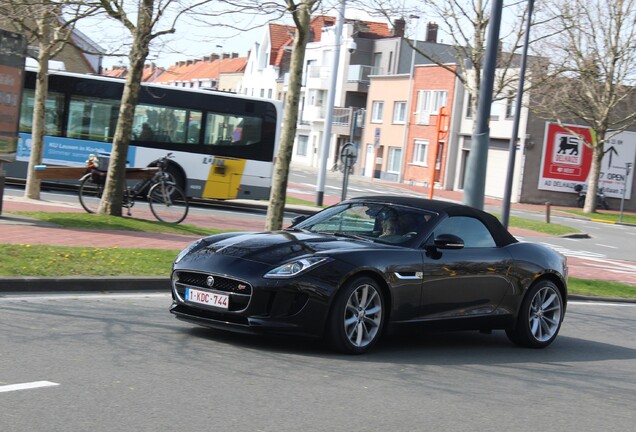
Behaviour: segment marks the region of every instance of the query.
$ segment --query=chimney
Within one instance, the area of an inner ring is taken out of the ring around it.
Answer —
[[[204,62],[209,62],[210,60],[210,56],[204,56],[203,59]]]
[[[194,62],[194,61],[190,59],[191,60],[187,60],[186,64],[189,66],[193,64]]]
[[[225,59],[229,59],[230,58],[230,54],[228,53],[223,53],[222,55],[223,57],[221,58]]]
[[[393,32],[393,36],[399,37],[403,37],[405,32],[405,26],[406,24],[404,19],[400,18],[399,18],[394,21]]]
[[[234,51],[231,55],[231,58],[234,59],[239,57],[239,53],[235,52]]]
[[[179,67],[181,67],[185,65],[187,63],[184,61],[180,61],[177,63]]]
[[[219,55],[217,54],[212,54],[211,56],[211,60],[214,61],[219,59]]]
[[[438,25],[434,22],[429,22],[427,25],[426,39],[425,40],[426,42],[437,43],[437,41]]]

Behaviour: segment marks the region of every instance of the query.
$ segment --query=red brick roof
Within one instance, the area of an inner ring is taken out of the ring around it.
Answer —
[[[151,82],[160,83],[170,83],[176,81],[188,81],[208,79],[218,79],[221,73],[235,73],[244,71],[247,61],[247,57],[239,57],[220,59],[222,60],[207,58],[191,61],[189,65],[187,61],[181,61],[170,67],[155,79]]]
[[[128,70],[125,66],[113,66],[113,68],[111,69],[103,69],[101,73],[101,75],[109,77],[118,78],[125,78],[127,74]]]
[[[270,24],[270,40],[271,48],[270,65],[280,66],[283,58],[285,47],[293,45],[293,39],[296,29],[294,26],[285,26],[277,24]],[[386,23],[372,22],[353,20],[346,20],[346,22],[351,23],[355,26],[356,32],[356,36],[369,39],[376,39],[393,36],[389,27]],[[328,27],[335,26],[337,18],[333,17],[320,15],[312,18],[310,25],[310,35],[309,42],[320,42],[323,28]],[[283,35],[287,35],[287,39],[283,40]]]
[[[164,72],[164,68],[158,67],[154,64],[145,64],[142,73],[142,82],[153,81],[153,79],[160,75]],[[117,78],[126,78],[128,74],[128,70],[126,66],[115,66],[111,69],[104,69],[101,73],[102,76]]]

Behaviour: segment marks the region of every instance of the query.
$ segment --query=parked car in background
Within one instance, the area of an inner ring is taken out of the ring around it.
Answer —
[[[566,258],[552,249],[539,244],[518,242],[492,215],[467,206],[440,201],[390,196],[368,196],[344,201],[308,217],[302,217],[289,228],[275,232],[239,232],[214,235],[194,242],[178,255],[172,268],[172,313],[179,319],[200,325],[240,332],[290,334],[327,338],[338,352],[362,354],[373,347],[387,330],[409,325],[447,329],[504,330],[513,343],[532,348],[544,348],[556,340],[566,309],[567,287]]]

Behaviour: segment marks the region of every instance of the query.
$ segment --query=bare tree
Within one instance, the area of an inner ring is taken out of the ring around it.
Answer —
[[[289,172],[298,117],[298,110],[301,91],[303,68],[306,46],[310,36],[310,23],[311,15],[319,3],[319,0],[305,0],[298,2],[287,0],[288,10],[291,14],[296,28],[293,45],[289,75],[288,91],[286,95],[282,133],[273,173],[272,188],[267,215],[266,230],[278,230],[282,228],[283,217]]]
[[[426,50],[422,45],[413,43],[411,38],[405,37],[406,43],[427,60],[447,70],[456,76],[470,96],[472,112],[476,112],[479,93],[481,86],[483,60],[486,52],[486,33],[490,19],[490,0],[453,0],[418,2],[399,0],[355,0],[358,7],[373,14],[382,16],[394,23],[395,16],[405,18],[411,17],[426,18],[436,22],[442,34],[448,39],[443,57],[439,55],[440,50]],[[527,10],[527,2],[522,1],[509,4],[505,7],[506,25],[502,27],[497,66],[500,71],[497,75],[493,93],[493,101],[509,97],[509,91],[517,87],[519,58],[513,54],[522,46],[524,31],[523,23]],[[454,58],[458,67],[448,63],[449,56]],[[407,29],[413,38],[415,29]]]
[[[636,122],[636,112],[631,108],[635,100],[636,40],[636,0],[553,0],[550,8],[544,11],[556,26],[555,35],[542,41],[541,50],[550,56],[552,63],[547,75],[548,79],[534,95],[537,105],[533,105],[534,110],[546,118],[563,124],[573,121],[586,124],[595,132],[596,141],[584,143],[592,149],[593,157],[588,183],[584,212],[589,213],[595,212],[598,184],[605,143],[615,135]]]
[[[49,0],[4,0],[0,5],[0,13],[9,21],[16,31],[23,34],[26,38],[29,45],[37,47],[35,55],[38,65],[32,128],[32,143],[24,197],[32,199],[40,199],[40,180],[35,177],[35,166],[42,163],[45,128],[45,104],[48,93],[48,81],[49,61],[62,51],[69,42],[76,24],[81,19],[95,13],[97,9],[80,1],[68,0],[61,1]]]
[[[311,17],[321,4],[321,0],[305,0],[297,1],[291,0],[262,2],[246,0],[220,1],[220,3],[230,3],[233,9],[247,15],[258,13],[270,16],[274,19],[283,19],[290,16],[296,28],[294,35],[290,64],[288,89],[285,98],[285,108],[281,136],[275,161],[270,198],[267,215],[265,229],[270,230],[278,230],[282,228],[289,172],[298,118],[298,110],[301,92],[303,68],[306,46],[310,38],[310,29]],[[238,29],[240,25],[225,23],[226,27]],[[222,13],[219,8],[216,13],[217,16]]]
[[[210,0],[194,0],[190,2],[182,0],[142,0],[133,3],[125,0],[96,0],[99,5],[109,17],[119,22],[130,34],[131,43],[128,55],[129,67],[121,102],[116,130],[113,139],[113,144],[109,168],[103,196],[98,213],[121,216],[122,212],[121,204],[125,179],[126,158],[132,133],[134,112],[137,104],[144,65],[150,51],[151,43],[162,36],[175,33],[175,25],[181,17],[210,2]]]

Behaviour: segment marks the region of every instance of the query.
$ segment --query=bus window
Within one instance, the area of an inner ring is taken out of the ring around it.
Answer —
[[[67,137],[106,142],[112,141],[119,110],[119,102],[88,97],[73,97],[70,102],[67,129]]]
[[[45,135],[60,136],[61,134],[62,114],[64,106],[64,98],[62,94],[54,92],[49,92],[45,105]],[[20,132],[30,133],[32,128],[35,94],[34,90],[28,89],[24,89],[20,115]]]
[[[260,142],[262,125],[261,119],[254,117],[243,117],[213,113],[208,113],[206,119],[206,131],[205,144],[218,145],[247,145]]]
[[[190,133],[188,126],[192,119],[198,115],[200,121],[201,113],[193,112],[187,110],[167,107],[143,104],[138,104],[135,110],[133,125],[133,139],[143,141],[149,141],[171,143],[196,142],[191,140]],[[152,136],[146,131],[152,130]],[[146,132],[141,134],[145,127]],[[198,134],[196,140],[198,143]]]
[[[202,119],[202,113],[197,111],[189,111],[189,116],[187,134],[187,143],[200,143],[200,131],[201,127],[200,127]]]

